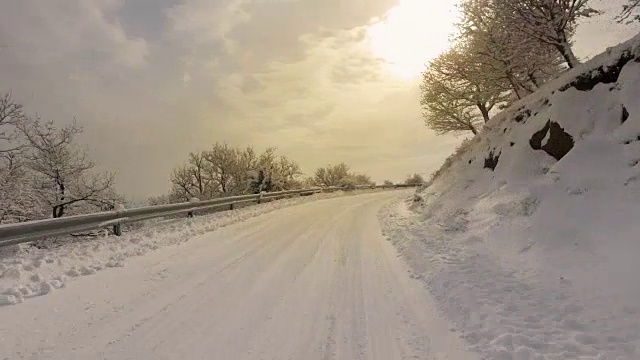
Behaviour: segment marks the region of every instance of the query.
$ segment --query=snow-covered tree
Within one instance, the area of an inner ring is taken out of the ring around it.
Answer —
[[[23,148],[23,144],[19,140],[18,125],[25,121],[26,117],[23,111],[23,106],[13,100],[10,93],[0,95],[0,153],[11,153]]]
[[[348,186],[353,187],[357,185],[371,185],[375,184],[368,175],[364,174],[353,173],[348,170],[350,170],[349,166],[344,163],[340,163],[336,165],[329,165],[325,167],[318,168],[314,174],[313,181],[316,186],[324,187],[343,186]]]
[[[430,62],[427,69],[423,74],[421,103],[426,124],[440,135],[448,132],[469,131],[476,134],[481,123],[489,120],[491,111],[495,106],[509,100],[509,83],[501,76],[496,76],[494,69],[489,64],[478,61],[479,56],[469,42],[458,42],[450,49]]]
[[[421,185],[425,182],[423,177],[419,174],[413,174],[415,175],[408,176],[404,183],[407,185]]]
[[[242,148],[216,143],[211,149],[191,154],[187,162],[174,170],[171,176],[172,189],[171,196],[187,202],[192,197],[203,199],[252,193],[286,190],[302,186],[297,178],[301,173],[299,165],[285,156],[278,156],[275,148],[269,148],[259,154],[251,147]]]
[[[203,151],[198,153],[190,153],[188,161],[180,167],[175,168],[171,175],[172,188],[169,196],[178,201],[188,201],[192,198],[195,197],[201,200],[205,200],[213,197],[213,190],[210,185],[212,180],[209,176],[208,169],[209,163],[205,160]]]
[[[510,30],[503,13],[497,8],[494,0],[466,0],[461,3],[463,19],[458,25],[460,33],[460,41],[465,42],[471,54],[475,55],[475,61],[484,68],[484,78],[497,83],[506,82],[517,98],[522,98],[525,94],[517,79],[518,68],[516,60],[524,50],[515,44],[520,44],[521,38],[517,39],[515,34]]]
[[[104,206],[113,207],[115,199],[113,188],[114,180],[114,175],[109,173],[103,174],[94,173],[94,164],[88,157],[86,151],[76,143],[76,136],[82,132],[82,128],[75,123],[58,128],[52,121],[29,120],[22,123],[19,128],[27,143],[29,150],[26,156],[25,164],[34,174],[35,190],[48,206],[54,218],[62,217],[67,209],[72,206],[91,204],[101,210]]]
[[[152,196],[147,199],[146,204],[147,205],[151,206],[164,205],[179,202],[183,202],[179,200],[174,198],[170,195],[164,194],[165,195]]]
[[[93,162],[87,157],[86,151],[77,144],[76,136],[82,132],[82,128],[75,124],[59,127],[52,122],[44,122],[32,119],[24,113],[22,105],[14,101],[8,93],[0,96],[0,222],[17,222],[45,218],[49,214],[54,217],[60,217],[66,214],[75,214],[113,209],[117,203],[124,203],[124,199],[115,192],[112,186],[114,181],[113,174],[95,174]]]
[[[561,61],[558,52],[550,45],[540,41],[521,31],[520,27],[514,25],[514,17],[511,11],[500,2],[503,0],[465,0],[461,3],[462,21],[457,25],[460,33],[458,40],[465,45],[466,51],[479,69],[480,81],[495,84],[506,90],[510,90],[517,100],[534,91],[549,78],[555,77],[561,70],[560,65]]]
[[[181,202],[185,202],[194,197],[196,197],[196,191],[197,187],[194,186],[194,182],[192,170],[189,165],[184,164],[174,169],[170,177],[171,184],[171,188],[169,197],[178,199]]]
[[[314,174],[314,181],[317,186],[326,187],[339,186],[343,184],[345,180],[349,177],[349,168],[345,163],[341,163],[336,165],[330,165],[323,167],[317,169]]]
[[[0,156],[0,224],[5,223],[11,223],[39,219],[47,216],[43,213],[44,205],[38,193],[34,191],[33,184],[29,176],[28,170],[24,165],[23,161],[18,152],[2,152]]]
[[[574,34],[577,20],[582,17],[589,17],[599,13],[588,5],[589,0],[496,0],[497,8],[506,10],[511,18],[510,26],[545,44],[552,46],[561,54],[568,66],[572,68],[581,63],[573,52],[571,39]]]
[[[7,223],[18,222],[42,218],[43,205],[39,196],[34,190],[32,180],[24,163],[25,145],[19,135],[18,127],[27,119],[23,111],[23,107],[12,99],[11,94],[8,93],[0,96],[0,223]]]
[[[370,176],[365,174],[351,174],[350,179],[350,181],[354,183],[356,185],[362,185],[364,186],[375,185],[375,182],[371,180]]]
[[[437,70],[438,64],[442,64],[447,63],[442,56],[430,63],[429,67],[423,74],[423,80],[421,86],[421,103],[423,116],[425,119],[426,125],[438,134],[444,134],[449,132],[470,131],[474,134],[478,133],[477,128],[481,122],[479,113],[473,104],[470,104],[467,91],[468,83],[442,74]]]
[[[302,187],[305,188],[313,188],[318,186],[315,181],[315,178],[312,176],[306,176],[301,182]]]
[[[302,187],[298,178],[302,173],[299,164],[289,159],[285,156],[281,156],[277,159],[272,159],[270,163],[262,166],[261,169],[269,176],[271,184],[272,191],[277,191],[288,190]]]
[[[617,21],[621,23],[632,23],[636,21],[640,22],[640,0],[626,0],[626,4],[623,4],[623,8],[621,12],[617,17]]]
[[[230,196],[235,193],[242,192],[242,190],[236,189],[237,185],[234,181],[234,174],[236,174],[238,165],[238,149],[225,144],[216,143],[210,150],[203,153],[204,158],[207,163],[208,176],[211,182],[212,187],[215,191],[223,196]]]

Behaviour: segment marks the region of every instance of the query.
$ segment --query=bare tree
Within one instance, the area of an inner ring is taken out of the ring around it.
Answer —
[[[203,199],[211,197],[210,188],[209,184],[213,180],[206,177],[206,169],[207,163],[203,154],[201,153],[190,153],[189,157],[190,169],[193,182],[197,190],[197,196],[201,199]]]
[[[341,163],[336,165],[330,165],[317,169],[314,175],[314,181],[317,186],[328,187],[335,186],[339,186],[343,184],[345,180],[349,177],[349,168],[345,163]]]
[[[18,152],[5,152],[0,154],[0,158],[2,162],[0,166],[0,224],[27,221],[42,218],[44,214],[42,212],[43,207],[42,200],[34,190],[32,182]]]
[[[187,201],[192,198],[196,197],[202,200],[213,197],[213,192],[210,185],[212,181],[208,173],[208,166],[210,165],[206,160],[203,152],[195,153],[189,153],[189,159],[185,164],[175,169],[171,175],[171,182],[172,186],[171,195],[181,201]]]
[[[14,101],[10,93],[7,93],[0,96],[0,153],[6,153],[16,151],[22,148],[24,145],[17,142],[19,134],[17,130],[17,126],[25,121],[26,117],[23,111],[23,106]]]
[[[464,0],[461,4],[463,19],[458,25],[461,34],[459,40],[466,43],[467,48],[476,57],[475,61],[485,69],[484,78],[494,82],[506,81],[517,98],[522,98],[524,94],[516,79],[516,65],[513,61],[517,58],[519,49],[514,48],[513,33],[509,31],[501,12],[496,9],[494,0]]]
[[[297,178],[301,173],[299,165],[284,156],[277,156],[275,148],[269,148],[258,155],[252,147],[241,148],[217,143],[209,150],[191,154],[187,162],[174,170],[171,176],[172,189],[171,191],[172,197],[185,201],[193,197],[203,199],[221,196],[227,196],[266,191],[273,191],[289,189],[301,186]]]
[[[147,205],[152,206],[163,205],[170,204],[176,202],[181,202],[181,200],[174,198],[170,195],[166,195],[152,196],[147,199]]]
[[[329,165],[325,167],[318,168],[314,174],[313,183],[317,186],[325,187],[340,186],[369,185],[375,184],[368,175],[364,174],[353,173],[349,171],[349,167],[344,162],[336,165]]]
[[[574,34],[577,20],[582,17],[590,17],[599,12],[587,6],[590,0],[496,0],[497,8],[507,9],[512,17],[511,26],[539,41],[554,47],[562,56],[568,66],[572,68],[581,63],[572,51],[571,38]]]
[[[280,190],[287,190],[301,187],[301,183],[298,179],[299,176],[303,174],[299,164],[291,160],[282,154],[274,165],[274,170],[276,181],[278,182]]]
[[[315,180],[315,177],[313,176],[307,176],[301,181],[302,187],[307,188],[312,188],[318,186],[318,185]]]
[[[24,164],[25,147],[17,127],[26,121],[26,117],[23,111],[23,106],[13,100],[10,93],[0,96],[0,223],[18,222],[42,218],[42,205],[40,197],[34,192],[33,185],[27,169]]]
[[[524,32],[514,24],[514,16],[508,7],[502,5],[500,0],[464,0],[461,5],[463,17],[461,22],[456,25],[460,31],[459,41],[464,45],[471,64],[475,64],[472,68],[478,76],[478,81],[487,84],[493,84],[492,89],[510,90],[517,100],[532,92],[550,78],[554,77],[561,71],[559,54],[551,45],[541,42]]]
[[[627,0],[627,3],[623,5],[623,9],[621,13],[617,17],[617,21],[620,23],[628,23],[626,24],[632,23],[636,21],[640,22],[640,13],[637,11],[640,6],[640,0]]]
[[[193,174],[192,169],[190,169],[189,165],[185,164],[181,166],[174,169],[171,175],[170,181],[172,185],[169,197],[175,198],[182,202],[187,201],[192,198],[196,197],[197,193],[194,187]]]
[[[420,174],[415,174],[411,176],[408,176],[404,183],[407,185],[421,185],[425,182],[423,178]]]
[[[422,94],[421,103],[423,116],[425,119],[426,125],[440,135],[451,132],[470,131],[474,134],[478,133],[477,127],[480,121],[479,115],[473,107],[469,106],[466,100],[462,99],[454,85],[445,79],[441,78],[434,74],[428,71],[424,73],[423,82],[421,86]]]
[[[237,184],[234,180],[234,175],[237,174],[238,160],[238,149],[225,144],[220,144],[216,143],[212,149],[203,153],[204,158],[207,163],[208,176],[211,181],[212,189],[217,190],[214,192],[227,196],[231,195],[235,192],[238,192]]]
[[[371,180],[371,176],[364,174],[351,174],[350,179],[350,181],[354,183],[356,185],[364,185],[366,186],[371,185],[375,185],[375,182]]]
[[[302,173],[299,164],[282,155],[277,157],[275,148],[268,148],[265,152],[261,154],[257,163],[252,172],[250,184],[251,191],[255,193],[262,191],[279,191],[292,189],[302,187],[302,183],[297,179]]]
[[[260,192],[256,188],[257,185],[256,180],[259,176],[260,161],[264,161],[266,156],[264,154],[258,155],[251,145],[247,147],[243,149],[238,148],[237,153],[237,163],[234,172],[234,178],[236,193],[242,194],[243,193],[251,193]],[[268,148],[265,153],[275,152],[275,149]]]
[[[51,122],[42,122],[38,120],[28,120],[19,125],[19,129],[26,139],[29,152],[26,156],[26,164],[35,174],[36,191],[40,192],[44,200],[48,205],[54,218],[62,217],[69,206],[79,203],[103,204],[110,203],[113,191],[114,174],[110,173],[100,174],[93,173],[94,164],[88,157],[86,151],[75,142],[76,136],[82,132],[82,128],[75,123],[58,128]]]
[[[490,119],[490,112],[496,105],[507,102],[509,95],[509,83],[502,77],[492,75],[492,68],[478,61],[477,56],[468,43],[459,43],[430,62],[428,68],[423,74],[421,103],[426,124],[440,135],[448,132],[469,131],[477,135],[479,123],[486,122]]]

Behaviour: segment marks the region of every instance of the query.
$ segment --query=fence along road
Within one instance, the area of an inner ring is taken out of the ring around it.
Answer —
[[[218,198],[210,200],[144,207],[129,209],[121,209],[110,211],[52,219],[38,220],[14,224],[0,225],[0,247],[29,242],[43,238],[52,237],[109,227],[113,227],[115,235],[121,235],[121,224],[130,223],[160,217],[182,214],[192,214],[198,211],[227,207],[232,210],[235,205],[247,203],[259,203],[264,200],[270,200],[293,196],[299,196],[310,195],[321,192],[330,192],[344,189],[340,187],[325,187],[246,195]],[[359,189],[373,188],[388,189],[412,187],[414,185],[399,185],[383,186],[358,186]]]

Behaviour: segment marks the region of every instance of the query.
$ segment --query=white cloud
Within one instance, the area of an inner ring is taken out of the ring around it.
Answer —
[[[94,1],[84,0],[61,1],[57,0],[41,1],[37,0],[22,0],[3,5],[3,10],[0,14],[0,30],[5,33],[7,46],[24,61],[38,65],[58,61],[64,62],[73,57],[73,67],[83,70],[87,69],[120,67],[133,68],[143,66],[149,53],[149,46],[144,40],[127,36],[120,24],[112,19],[123,1],[109,0]]]
[[[186,42],[186,46],[194,48],[209,45],[222,41],[228,53],[233,53],[235,49],[235,43],[228,38],[228,34],[238,25],[249,21],[251,17],[243,8],[244,0],[185,0],[166,11],[169,22],[169,36]]]

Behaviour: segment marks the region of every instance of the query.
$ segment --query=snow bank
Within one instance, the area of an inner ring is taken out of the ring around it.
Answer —
[[[640,252],[640,82],[640,35],[580,66],[492,119],[481,134],[466,145],[447,169],[427,188],[419,191],[415,202],[394,204],[381,213],[387,235],[411,265],[417,277],[422,278],[438,300],[441,310],[452,322],[471,348],[489,359],[640,359],[640,263],[635,259]]]
[[[33,247],[28,244],[0,248],[0,306],[17,304],[28,298],[44,295],[54,290],[65,287],[69,279],[93,274],[104,269],[124,266],[127,258],[143,255],[158,248],[183,243],[196,236],[204,234],[222,227],[289,206],[300,204],[305,202],[342,196],[347,193],[341,191],[337,192],[275,201],[253,206],[191,218],[149,221],[140,228],[118,237],[105,235],[92,238],[59,238],[43,241],[44,248]],[[362,193],[358,191],[347,194]]]

